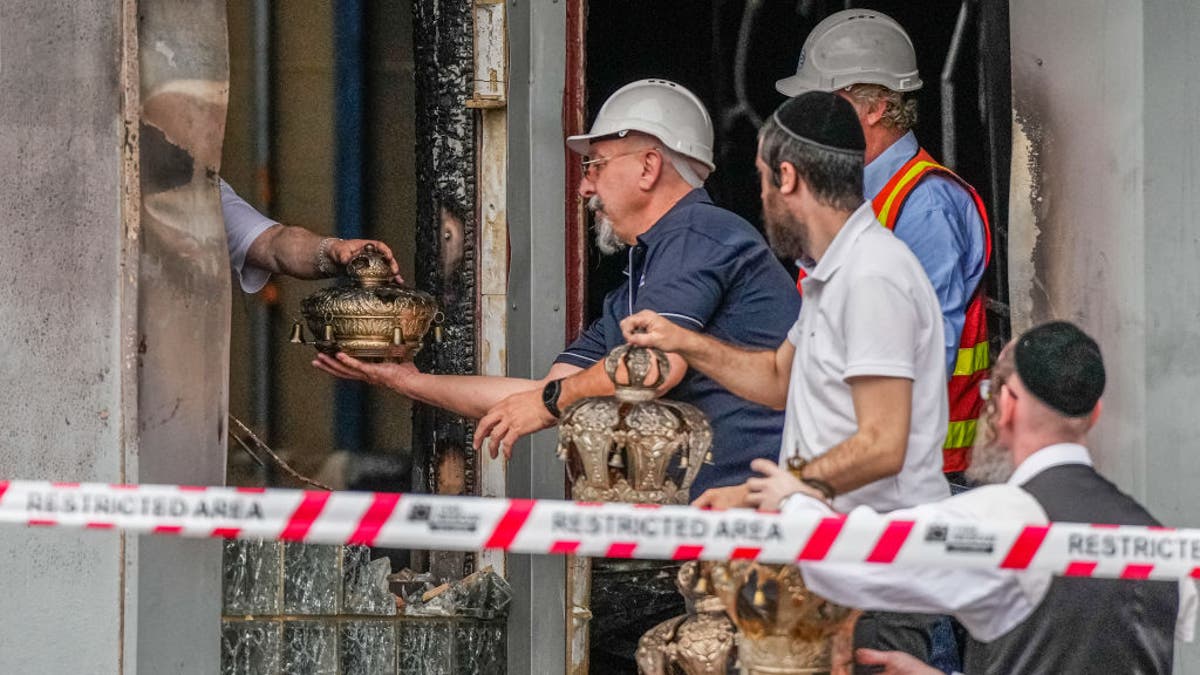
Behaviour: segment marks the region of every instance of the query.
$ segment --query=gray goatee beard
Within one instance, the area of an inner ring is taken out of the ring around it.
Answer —
[[[604,205],[598,195],[594,195],[588,201],[587,208],[594,214],[593,223],[595,230],[595,245],[600,252],[606,255],[616,254],[628,246],[616,235],[611,219],[603,213]]]
[[[1006,482],[1012,475],[1015,470],[1010,453],[996,441],[992,424],[986,415],[980,418],[977,424],[977,437],[971,453],[971,463],[964,473],[968,479],[979,484],[1000,484]]]

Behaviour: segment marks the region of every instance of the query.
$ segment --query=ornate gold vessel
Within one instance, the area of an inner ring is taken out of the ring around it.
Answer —
[[[672,504],[687,503],[688,491],[711,447],[712,431],[707,419],[701,411],[690,405],[655,398],[655,389],[665,381],[670,368],[666,357],[660,350],[624,345],[613,350],[605,359],[605,369],[615,388],[614,396],[583,399],[566,410],[559,424],[558,456],[566,461],[574,499],[580,500]]]
[[[713,563],[692,561],[682,566],[677,576],[676,584],[686,603],[687,613],[659,624],[646,633],[640,640],[636,656],[639,672],[643,675],[671,675],[680,671],[686,675],[727,675],[735,661],[734,627],[726,613],[721,599],[712,594],[709,574]]]
[[[712,586],[738,630],[737,647],[739,667],[745,675],[789,675],[830,673],[834,669],[833,638],[847,626],[852,610],[831,603],[811,593],[804,584],[799,569],[792,565],[762,564],[745,560],[735,560],[730,562],[714,563],[710,571]]]
[[[342,352],[359,359],[410,361],[423,345],[422,341],[439,312],[431,294],[396,284],[386,257],[370,244],[345,267],[352,285],[327,287],[305,298],[301,304],[301,311],[310,332],[318,338],[312,342],[318,350],[327,353]],[[292,343],[305,343],[301,325],[298,321],[293,327]]]

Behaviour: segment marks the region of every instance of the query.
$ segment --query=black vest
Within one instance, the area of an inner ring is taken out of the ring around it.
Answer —
[[[966,651],[966,672],[972,674],[1112,674],[1171,673],[1179,588],[1176,581],[1131,581],[1054,576],[1045,597],[1029,617],[1000,638],[988,643],[970,640]],[[1048,468],[1022,487],[1036,498],[1052,522],[1074,522],[1148,526],[1160,524],[1140,505],[1088,466],[1077,463]]]

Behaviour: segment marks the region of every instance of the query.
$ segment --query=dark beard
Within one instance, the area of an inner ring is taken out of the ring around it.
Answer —
[[[809,247],[807,232],[807,227],[789,212],[777,214],[772,213],[770,209],[764,209],[764,220],[767,237],[770,246],[777,256],[790,260],[804,259],[809,257],[807,251]]]

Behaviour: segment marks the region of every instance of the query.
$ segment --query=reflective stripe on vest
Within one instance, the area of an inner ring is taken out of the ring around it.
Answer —
[[[974,443],[977,420],[984,404],[978,392],[980,382],[987,377],[990,362],[982,283],[975,290],[966,309],[955,366],[948,383],[949,411],[949,426],[944,445],[944,472],[963,471],[969,464],[969,451]],[[872,202],[878,220],[889,229],[893,229],[908,196],[924,177],[936,172],[957,182],[971,195],[984,225],[985,267],[989,264],[992,252],[990,229],[984,204],[974,188],[947,168],[938,163],[922,148],[913,158],[894,174]]]

